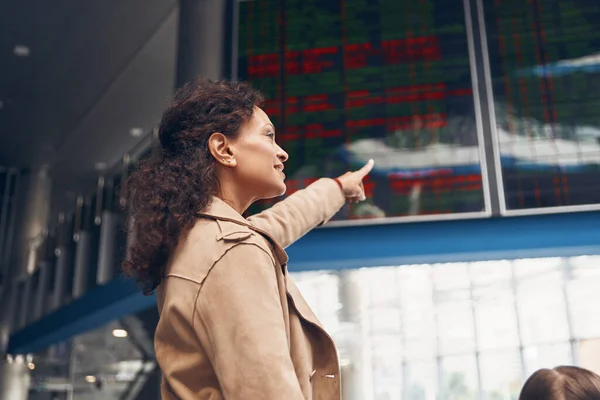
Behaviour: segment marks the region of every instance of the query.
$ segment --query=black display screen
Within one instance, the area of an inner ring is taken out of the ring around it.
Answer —
[[[370,199],[363,204],[347,206],[336,218],[343,219],[477,212],[485,210],[467,37],[463,2],[443,0],[341,0],[255,0],[239,2],[238,51],[238,78],[249,82],[264,93],[267,100],[264,108],[276,126],[278,142],[291,155],[286,165],[288,194],[323,176],[334,176],[361,166],[372,157],[377,164],[365,184]]]
[[[594,0],[482,0],[493,89],[493,106],[495,113],[506,204],[508,209],[525,209],[573,205],[600,204],[600,1]]]

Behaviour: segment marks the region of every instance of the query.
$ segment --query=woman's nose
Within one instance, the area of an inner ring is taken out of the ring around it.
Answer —
[[[282,162],[286,162],[287,161],[289,157],[288,153],[283,150],[278,144],[277,146],[277,155],[278,159]]]

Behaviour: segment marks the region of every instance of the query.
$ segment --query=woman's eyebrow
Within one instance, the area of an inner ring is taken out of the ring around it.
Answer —
[[[262,127],[268,127],[272,128],[273,131],[275,131],[275,128],[273,124],[271,123],[267,123]]]

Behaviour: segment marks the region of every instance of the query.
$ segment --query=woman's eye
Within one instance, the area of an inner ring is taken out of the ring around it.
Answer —
[[[271,132],[266,135],[272,139],[275,137],[275,133]]]

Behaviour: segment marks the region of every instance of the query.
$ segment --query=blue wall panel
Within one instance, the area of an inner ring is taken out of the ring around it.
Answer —
[[[341,269],[406,264],[522,258],[529,257],[575,256],[585,254],[600,254],[600,212],[558,214],[504,218],[362,226],[318,229],[310,233],[288,249],[290,260],[289,271],[302,271],[324,269]],[[9,344],[9,352],[14,354],[33,352],[132,313],[155,306],[155,296],[143,296],[132,281],[118,278],[105,285],[94,289],[75,301],[12,335]]]
[[[413,223],[345,228],[328,228],[316,230],[287,250],[290,260],[290,270],[340,269],[390,265],[524,258],[528,257],[569,256],[584,254],[600,254],[600,211],[586,213],[556,214],[518,217]]]

